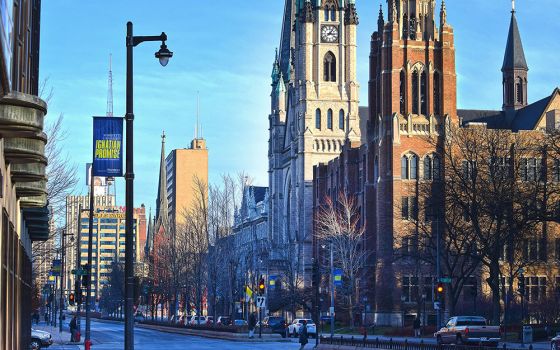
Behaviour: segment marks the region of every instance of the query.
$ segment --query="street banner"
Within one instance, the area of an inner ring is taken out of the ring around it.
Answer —
[[[93,176],[110,177],[123,177],[123,152],[122,148],[123,138],[123,119],[119,117],[93,117]]]
[[[51,269],[52,273],[52,276],[60,276],[61,274],[61,260],[60,260],[57,259],[52,261],[52,265]]]
[[[251,289],[247,286],[246,287],[246,302],[248,302],[252,299],[253,293]]]
[[[342,270],[340,269],[334,269],[334,285],[337,286],[342,286]]]

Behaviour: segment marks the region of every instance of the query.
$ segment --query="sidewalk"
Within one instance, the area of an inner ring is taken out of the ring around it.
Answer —
[[[34,323],[32,325],[32,329],[44,331],[49,332],[52,336],[54,343],[49,349],[55,350],[56,349],[73,350],[77,350],[84,347],[80,347],[80,344],[76,343],[70,343],[70,334],[68,325],[66,321],[63,321],[63,329],[62,334],[59,329],[59,326],[55,327],[48,324],[43,321],[41,321],[38,325]]]

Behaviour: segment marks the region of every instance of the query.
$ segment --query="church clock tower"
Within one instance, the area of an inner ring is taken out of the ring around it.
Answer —
[[[359,146],[362,141],[362,126],[358,115],[359,87],[356,77],[356,30],[358,18],[354,0],[286,0],[281,38],[280,48],[273,65],[270,122],[269,157],[270,215],[269,222],[271,239],[275,245],[284,247],[279,251],[289,251],[299,271],[304,277],[305,287],[310,283],[313,212],[313,166],[334,159],[346,143]]]

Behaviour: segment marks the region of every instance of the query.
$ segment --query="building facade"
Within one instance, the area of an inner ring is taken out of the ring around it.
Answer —
[[[372,318],[376,325],[402,326],[404,315],[419,302],[417,295],[425,296],[422,300],[431,307],[436,299],[433,292],[437,280],[434,266],[397,258],[405,246],[417,244],[418,224],[426,213],[420,213],[419,188],[427,185],[437,189],[446,175],[442,156],[437,151],[450,127],[455,126],[461,129],[477,126],[484,128],[506,130],[512,134],[533,132],[538,140],[546,133],[558,129],[560,96],[557,88],[550,96],[531,104],[527,101],[527,66],[514,10],[512,14],[503,65],[503,102],[501,110],[457,110],[454,32],[447,20],[447,10],[443,0],[439,12],[439,26],[436,25],[436,2],[432,0],[388,0],[388,18],[380,10],[377,29],[372,35],[370,57],[369,106],[367,142],[359,147],[344,147],[338,159],[315,167],[315,202],[318,207],[326,196],[332,196],[341,191],[358,199],[362,223],[365,227],[364,247],[368,253],[362,288],[372,306]],[[552,270],[550,264],[541,264],[526,280],[537,294],[542,283],[548,286],[550,294],[557,286],[557,277],[543,277]],[[558,244],[556,226],[544,223],[548,243],[538,239],[534,243],[527,242],[523,254],[528,255],[532,247],[545,247],[551,263],[558,253],[550,248]],[[439,221],[430,216],[429,226],[432,236],[443,229]],[[488,288],[482,281],[469,283],[465,288],[478,288],[489,293]],[[552,164],[550,174],[559,171]]]
[[[14,1],[9,0],[0,2],[0,100],[0,204],[2,215],[0,226],[0,349],[28,349],[31,331],[32,269],[32,242],[49,240],[49,211],[47,207],[46,165],[45,148],[47,137],[43,131],[44,119],[47,112],[47,104],[38,97],[40,11],[41,1],[37,0]]]
[[[124,264],[125,256],[125,212],[123,208],[113,207],[100,207],[95,208],[93,221],[92,234],[92,264],[91,268],[92,298],[98,300],[104,285],[108,284],[113,262]],[[80,265],[86,265],[88,261],[89,221],[89,211],[83,211],[79,217],[80,226],[79,229]],[[138,208],[134,208],[134,235],[133,239],[134,249],[134,261],[138,262],[143,250],[140,243],[140,223],[144,221],[144,228],[145,230],[146,215],[144,206]]]
[[[273,245],[291,244],[295,246],[299,268],[305,277],[305,286],[310,284],[312,249],[313,186],[313,166],[330,160],[338,155],[343,145],[347,142],[359,145],[365,135],[365,124],[361,123],[359,106],[359,86],[356,76],[356,34],[358,19],[354,0],[286,0],[282,27],[280,47],[273,65],[271,101],[271,111],[269,117],[269,189],[270,193],[269,228]]]

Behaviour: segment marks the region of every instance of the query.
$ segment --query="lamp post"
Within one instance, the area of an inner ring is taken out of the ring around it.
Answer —
[[[59,326],[59,331],[61,334],[63,330],[62,319],[63,315],[64,297],[64,281],[65,273],[64,269],[65,265],[65,249],[66,251],[65,242],[65,237],[69,235],[72,243],[74,240],[74,235],[70,233],[70,234],[66,233],[66,230],[62,230],[61,235],[61,251],[62,249],[61,258],[61,281],[60,283],[61,287],[60,296],[60,300],[59,305],[60,303]]]
[[[161,41],[160,50],[154,54],[158,58],[161,65],[166,66],[173,53],[167,49],[166,43],[167,35],[163,32],[158,36],[133,36],[133,23],[128,21],[126,42],[127,54],[126,81],[126,163],[125,184],[126,197],[125,201],[126,211],[125,215],[126,225],[125,230],[126,234],[125,243],[125,345],[125,350],[130,350],[134,349],[134,341],[133,337],[134,327],[133,309],[134,295],[134,271],[133,214],[134,177],[133,164],[133,123],[134,119],[133,106],[133,48],[143,42],[150,41]]]

